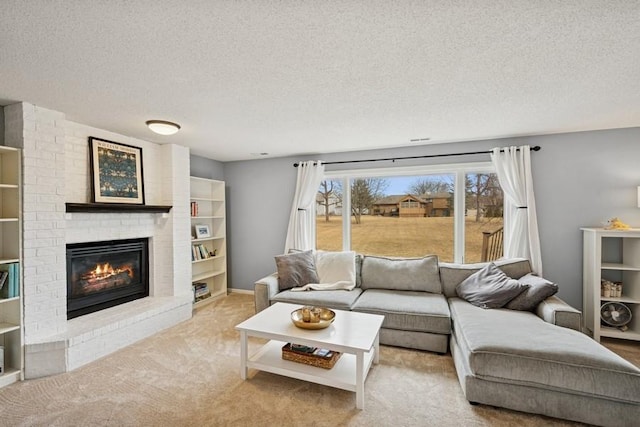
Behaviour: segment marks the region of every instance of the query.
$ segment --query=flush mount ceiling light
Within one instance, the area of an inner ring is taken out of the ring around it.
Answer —
[[[154,132],[158,134],[165,135],[170,135],[174,134],[179,131],[181,127],[177,124],[172,122],[160,120],[150,120],[146,121],[146,125]]]

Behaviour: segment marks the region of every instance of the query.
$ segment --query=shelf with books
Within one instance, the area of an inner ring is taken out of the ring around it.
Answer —
[[[0,372],[0,388],[8,385],[23,378],[24,347],[23,343],[21,273],[21,250],[22,240],[21,225],[21,190],[20,173],[21,154],[20,150],[10,147],[0,146],[0,348],[3,353],[0,356],[4,363]]]
[[[191,202],[190,209],[192,231],[191,236],[192,286],[200,282],[208,287],[208,295],[198,300],[194,296],[194,308],[200,307],[209,303],[227,293],[226,222],[225,189],[225,181],[220,181],[195,177],[190,178],[190,198]]]

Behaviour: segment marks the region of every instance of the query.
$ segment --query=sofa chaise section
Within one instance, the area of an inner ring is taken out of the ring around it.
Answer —
[[[532,313],[504,309],[486,310],[472,305],[458,298],[449,298],[453,322],[453,334],[451,338],[451,350],[460,382],[466,397],[470,401],[600,425],[632,425],[640,416],[640,370],[633,365],[580,332],[550,324]]]

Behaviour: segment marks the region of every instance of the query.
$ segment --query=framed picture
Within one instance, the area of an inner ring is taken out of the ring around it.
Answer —
[[[196,225],[194,226],[195,230],[195,234],[197,239],[210,237],[210,229],[208,225],[204,224],[199,224],[201,225]]]
[[[92,198],[94,203],[115,203],[144,204],[143,173],[142,164],[142,148],[123,144],[89,136],[90,156],[90,163]]]

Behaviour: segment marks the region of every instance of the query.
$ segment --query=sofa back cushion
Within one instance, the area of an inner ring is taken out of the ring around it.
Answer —
[[[446,297],[453,297],[457,296],[456,291],[457,286],[471,275],[485,267],[488,263],[462,264],[441,262],[440,265],[440,278],[442,285],[442,290]],[[501,270],[508,276],[514,279],[518,279],[531,272],[531,267],[528,260],[519,258],[513,259],[494,261],[497,267]]]
[[[442,289],[438,269],[438,259],[436,255],[431,255],[421,258],[391,258],[365,255],[363,259],[361,275],[362,275],[362,281],[361,285],[362,289],[386,289],[410,291],[422,291],[434,293],[442,293]]]

